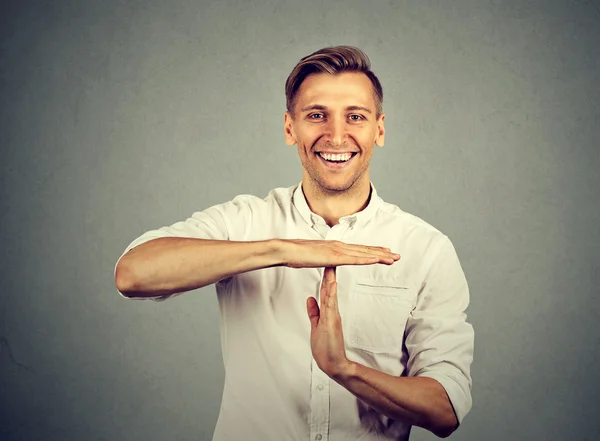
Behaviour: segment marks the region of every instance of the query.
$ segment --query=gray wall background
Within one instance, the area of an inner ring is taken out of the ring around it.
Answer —
[[[476,329],[473,409],[452,440],[600,440],[599,342],[600,166],[600,11],[597,2],[587,1],[311,1],[102,1],[62,2],[3,2],[0,8],[0,80],[1,204],[0,437],[4,440],[209,440],[218,416],[223,380],[216,297],[211,286],[162,303],[121,300],[114,286],[113,267],[126,245],[144,231],[176,222],[199,210],[246,192],[264,197],[270,189],[299,183],[302,174],[296,150],[283,144],[284,80],[300,57],[327,45],[352,44],[366,50],[384,87],[387,135],[385,147],[374,152],[372,179],[383,198],[428,221],[452,237],[471,286],[470,320]],[[432,440],[435,436],[415,428],[412,440]]]

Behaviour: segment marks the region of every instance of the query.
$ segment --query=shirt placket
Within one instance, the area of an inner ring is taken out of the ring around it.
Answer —
[[[313,357],[311,368],[312,373],[311,378],[311,413],[310,436],[310,440],[321,441],[327,441],[329,437],[330,403],[330,379],[317,365]]]
[[[313,357],[311,364],[311,395],[310,406],[311,410],[310,427],[310,440],[319,441],[329,441],[330,412],[330,385],[331,380],[318,366]],[[326,240],[341,240],[343,233],[347,228],[343,225],[339,224],[331,228],[325,225],[316,225],[317,229]],[[323,280],[324,268],[321,272],[321,284]],[[320,301],[320,291],[317,294],[317,301]]]

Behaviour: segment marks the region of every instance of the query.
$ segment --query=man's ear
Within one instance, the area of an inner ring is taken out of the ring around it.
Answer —
[[[297,142],[296,136],[294,132],[293,123],[293,118],[290,113],[286,111],[284,114],[284,135],[285,141],[288,146],[294,146]]]
[[[383,147],[385,138],[385,131],[384,124],[385,114],[382,114],[379,118],[377,122],[377,131],[375,140],[375,144],[379,146],[379,147]]]

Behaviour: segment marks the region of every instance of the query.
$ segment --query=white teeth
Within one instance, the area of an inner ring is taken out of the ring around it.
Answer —
[[[352,153],[337,154],[323,153],[319,153],[320,156],[327,160],[334,161],[342,161],[344,162],[348,160],[352,157]]]

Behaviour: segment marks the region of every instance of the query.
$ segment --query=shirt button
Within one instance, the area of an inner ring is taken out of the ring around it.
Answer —
[[[325,387],[321,384],[320,383],[317,387],[319,391],[322,391],[324,388]]]
[[[315,438],[317,441],[321,440],[322,439],[322,435],[321,434],[317,434]]]

